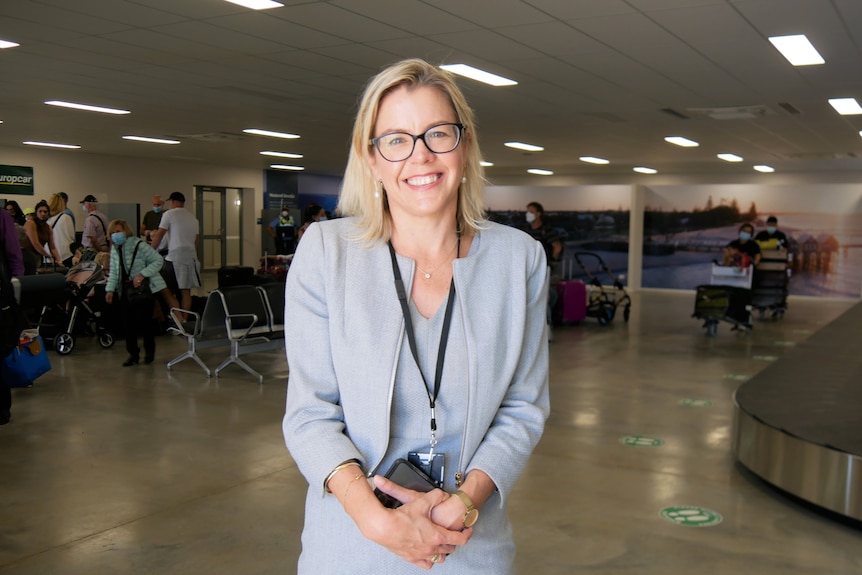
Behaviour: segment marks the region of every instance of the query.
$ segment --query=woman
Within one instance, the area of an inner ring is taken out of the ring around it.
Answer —
[[[300,240],[305,232],[311,224],[320,221],[325,221],[326,219],[325,211],[320,205],[313,203],[306,207],[303,213],[303,223],[297,233],[297,242]]]
[[[154,298],[151,297],[141,302],[133,302],[128,299],[127,286],[140,287],[144,281],[148,280],[151,294],[155,294],[167,287],[160,274],[163,263],[162,257],[152,248],[134,234],[128,223],[124,220],[119,219],[111,221],[108,227],[109,238],[112,245],[105,300],[108,305],[114,303],[115,293],[119,293],[120,312],[126,335],[126,348],[129,355],[121,366],[126,367],[137,365],[140,360],[140,350],[137,337],[142,336],[144,341],[144,363],[153,363],[155,354],[155,326],[153,320]]]
[[[16,201],[12,200],[7,200],[5,208],[12,218],[14,223],[19,226],[23,226],[25,222],[24,214],[20,206]]]
[[[51,260],[45,263],[56,263],[62,261],[56,248],[51,227],[47,223],[50,212],[47,202],[42,200],[35,206],[34,217],[26,220],[23,227],[24,233],[21,244],[25,267],[25,275],[34,275],[44,261]]]
[[[70,246],[75,242],[75,225],[72,216],[65,212],[66,204],[62,196],[58,193],[52,195],[48,203],[51,216],[47,223],[51,226],[55,244],[63,266],[68,268],[72,266],[73,253]]]
[[[290,375],[283,429],[286,445],[309,483],[298,573],[354,573],[411,573],[436,566],[445,573],[511,574],[514,546],[505,504],[542,432],[548,414],[546,314],[547,266],[541,245],[522,232],[483,220],[482,170],[473,114],[450,74],[420,60],[406,60],[383,71],[368,84],[355,122],[349,159],[338,210],[347,217],[309,227],[287,276],[286,314],[304,328],[285,334]],[[381,477],[398,458],[430,463],[432,479],[443,485],[426,493],[413,492]],[[373,492],[373,487],[405,504],[395,510],[383,506]]]

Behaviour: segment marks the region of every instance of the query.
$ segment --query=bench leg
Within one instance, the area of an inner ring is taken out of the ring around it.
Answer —
[[[216,377],[218,377],[220,372],[226,367],[231,364],[234,363],[249,373],[257,377],[259,384],[263,384],[263,376],[257,372],[241,359],[237,356],[232,355],[225,360],[216,368],[215,373]]]
[[[211,371],[204,363],[196,353],[195,340],[192,338],[188,338],[188,350],[179,356],[178,356],[167,363],[167,369],[170,370],[175,365],[189,358],[193,359],[204,371],[208,377],[211,377]]]

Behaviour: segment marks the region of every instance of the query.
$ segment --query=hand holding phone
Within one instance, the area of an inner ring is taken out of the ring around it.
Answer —
[[[397,459],[392,465],[385,475],[386,478],[401,486],[411,490],[426,493],[436,488],[435,484],[425,473],[405,459]],[[403,503],[396,499],[382,492],[378,488],[373,491],[377,497],[385,507],[393,509],[400,507]]]

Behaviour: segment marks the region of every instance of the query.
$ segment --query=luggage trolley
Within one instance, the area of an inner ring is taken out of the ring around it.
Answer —
[[[787,308],[787,299],[789,292],[789,282],[791,275],[790,263],[792,256],[786,249],[762,249],[761,261],[756,267],[752,281],[751,306],[759,312],[759,319],[764,320],[768,314],[773,319],[782,319]]]
[[[608,325],[614,318],[618,308],[623,307],[623,319],[627,323],[630,317],[631,299],[622,283],[599,255],[592,252],[581,251],[573,253],[574,260],[582,270],[588,280],[588,294],[586,314],[589,317],[596,317],[600,325]],[[610,277],[612,289],[606,288],[597,277],[597,273],[605,273]],[[591,267],[586,265],[584,260],[590,261],[595,264]]]
[[[728,266],[723,266],[714,261],[712,267],[710,284],[697,286],[695,306],[692,317],[704,320],[703,326],[711,336],[716,335],[719,322],[724,321],[731,323],[734,330],[751,331],[751,303],[753,266],[742,267]]]

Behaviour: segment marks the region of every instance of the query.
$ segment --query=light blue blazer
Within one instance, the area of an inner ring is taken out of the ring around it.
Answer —
[[[304,235],[287,277],[285,315],[287,326],[285,341],[289,372],[283,432],[287,448],[313,490],[324,496],[324,480],[337,464],[352,458],[360,460],[366,473],[375,472],[387,450],[395,373],[405,334],[402,313],[395,291],[390,256],[385,242],[369,246],[350,239],[355,230],[355,220],[347,218],[313,224]],[[474,468],[487,472],[499,490],[501,507],[510,493],[541,435],[549,412],[546,310],[548,282],[545,256],[541,245],[522,231],[488,222],[475,238],[469,255],[454,261],[454,277],[462,321],[451,328],[463,330],[469,363],[464,378],[468,387],[465,432],[456,468],[465,475]],[[404,275],[409,294],[413,274]]]

